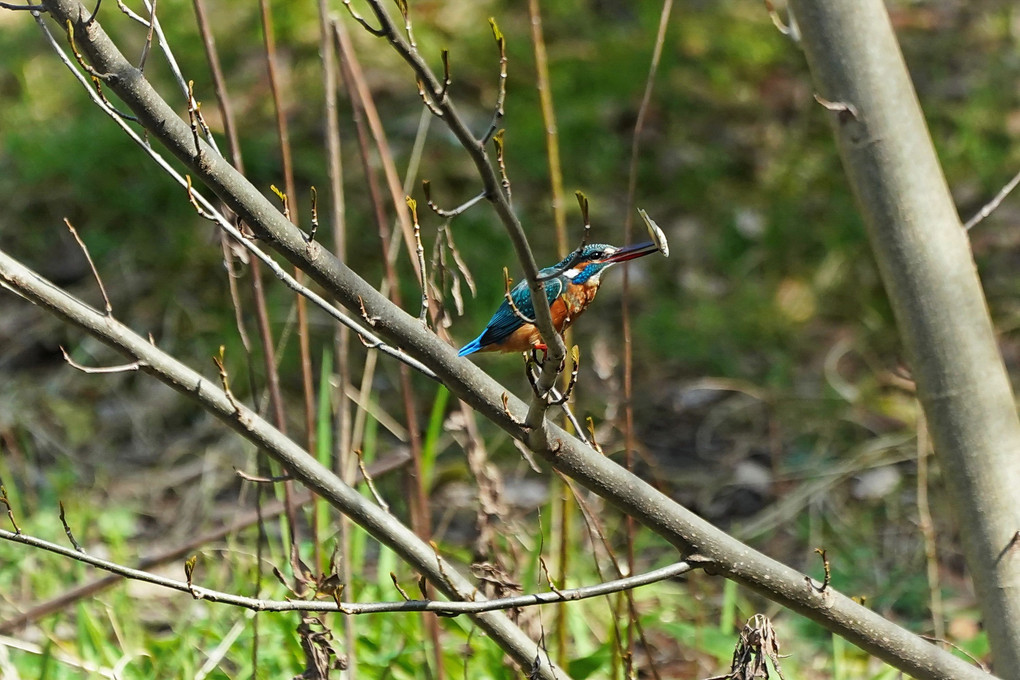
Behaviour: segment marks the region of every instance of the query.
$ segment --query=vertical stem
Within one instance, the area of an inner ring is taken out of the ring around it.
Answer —
[[[549,75],[548,61],[542,25],[539,0],[528,0],[528,9],[531,22],[531,33],[536,65],[536,84],[539,94],[541,111],[544,124],[546,147],[549,168],[553,215],[557,242],[557,250],[560,258],[565,257],[571,248],[568,241],[563,190],[563,178],[553,96]]]
[[[214,39],[203,0],[193,0],[196,20],[203,43],[223,124],[232,165],[240,172],[245,172],[236,122]],[[229,284],[239,333],[246,351],[251,385],[253,395],[257,394],[255,374],[251,353],[251,349],[243,323],[244,316],[236,283],[229,271],[229,262],[232,255],[232,247],[226,234],[221,232],[221,245],[227,265]],[[256,485],[255,494],[258,534],[256,546],[256,558],[254,588],[256,595],[261,592],[262,554],[266,539],[262,515],[262,486]],[[261,281],[261,263],[254,258],[251,262],[251,285],[257,311],[265,312],[265,304]],[[265,364],[274,367],[266,372],[272,374],[275,370],[272,339],[262,321],[263,315],[257,315],[260,341],[264,351]],[[251,654],[253,675],[259,671],[259,619],[256,613],[252,620],[252,650]],[[289,494],[285,493],[285,510],[290,526],[294,527],[295,510]],[[260,468],[269,466],[268,460],[260,455],[258,464]]]
[[[338,86],[338,74],[335,50],[332,39],[333,26],[326,0],[318,0],[318,6],[324,99],[325,139],[326,143],[328,187],[328,221],[333,237],[333,252],[342,261],[346,260],[345,196],[342,183],[343,171],[337,106]],[[351,384],[349,352],[350,344],[350,331],[344,326],[337,323],[334,338],[335,364],[339,385],[335,402],[336,418],[336,431],[334,448],[335,471],[344,482],[353,485],[355,472],[355,458],[351,449],[351,412],[347,404],[346,387]],[[351,545],[351,521],[342,514],[339,518],[340,530],[339,570],[343,586],[350,588],[353,575],[350,557]],[[356,628],[355,617],[343,617],[341,623],[348,662],[347,675],[351,680],[357,679]],[[313,523],[318,524],[326,506],[315,501],[313,508]]]
[[[571,248],[567,235],[562,170],[554,105],[549,75],[548,61],[542,26],[539,0],[528,0],[528,10],[531,23],[531,34],[536,66],[536,80],[544,126],[550,180],[551,198],[556,237],[558,258],[565,257]],[[571,490],[556,477],[552,482],[550,498],[558,503],[559,522],[551,521],[551,530],[554,537],[553,544],[557,546],[556,573],[555,579],[560,587],[564,587],[570,559],[570,541],[574,519],[574,501]],[[556,604],[556,622],[554,628],[556,659],[562,667],[570,661],[567,636],[569,628],[567,624],[568,610],[567,602]],[[564,343],[569,349],[572,339],[572,330],[568,328],[564,334]],[[564,388],[570,374],[563,374]]]
[[[391,152],[383,140],[381,127],[370,103],[370,94],[362,78],[345,32],[336,24],[335,37],[341,59],[341,66],[346,80],[352,84],[350,91],[358,142],[371,202],[374,208],[387,285],[391,301],[398,306],[402,305],[395,263],[396,257],[391,246],[392,239],[381,190],[370,162],[371,155],[369,139],[369,131],[374,135],[378,151],[385,167],[395,168]],[[431,531],[431,512],[423,482],[422,458],[420,429],[409,368],[402,364],[399,369],[401,389],[412,459],[410,472],[405,472],[405,486],[409,503],[411,525],[416,534],[427,541]],[[440,628],[437,615],[423,612],[423,619],[430,636],[434,655],[434,677],[440,680],[444,677]],[[402,200],[397,205],[398,223],[410,222]],[[407,249],[418,276],[417,261],[413,256],[416,249],[412,246]],[[393,175],[388,183],[393,197]],[[433,592],[430,583],[426,591]]]
[[[288,126],[276,65],[277,58],[272,18],[268,0],[259,0],[267,70],[274,106],[283,170],[286,199],[285,209],[291,222],[298,226],[297,209],[288,209],[291,202],[297,202]],[[252,271],[256,294],[256,309],[264,351],[271,406],[276,426],[282,432],[286,433],[286,420],[280,387],[278,370],[274,355],[272,337],[259,269],[253,266]],[[315,454],[314,400],[305,296],[297,295],[297,306],[299,347],[304,393],[307,450]],[[288,479],[284,484],[284,493],[291,543],[289,555],[297,555],[299,548],[297,513],[293,501],[293,482]],[[295,278],[299,285],[305,280],[303,272],[295,266]],[[314,532],[316,528],[313,522],[312,529],[312,542],[317,552],[319,544]],[[316,565],[320,561],[317,554]]]
[[[657,35],[633,134],[628,175],[627,211],[624,227],[624,243],[630,243],[638,175],[638,164],[641,136],[650,103],[655,77],[661,58],[668,22],[672,8],[672,0],[664,0],[661,11]],[[624,395],[625,466],[628,471],[633,470],[636,439],[634,430],[632,329],[629,304],[629,268],[624,267],[622,287],[622,320],[624,375],[623,383]],[[628,676],[633,675],[633,646],[635,625],[633,601],[628,591],[627,598],[631,614],[627,628],[626,649],[624,660]],[[626,518],[626,546],[628,573],[635,573],[634,535],[636,524],[635,519],[629,513]]]
[[[263,356],[272,417],[275,426],[282,432],[286,432],[286,420],[281,393],[274,346],[261,274],[261,267],[256,260],[252,260],[252,284],[255,301],[256,320],[263,351]],[[274,94],[274,101],[278,101],[275,70],[275,44],[266,0],[260,0],[265,44],[270,81]],[[284,482],[284,495],[287,508],[286,516],[290,534],[290,542],[292,546],[296,545],[297,539],[296,532],[297,528],[296,513],[292,500],[293,483],[289,480]],[[286,137],[286,127],[284,122],[284,129],[281,135],[285,163],[289,163],[289,145],[283,144]],[[278,109],[277,114],[279,124],[281,114]]]
[[[919,410],[917,426],[917,494],[918,526],[923,538],[932,625],[933,637],[937,640],[946,640],[946,635],[941,594],[935,529],[930,510],[928,498],[928,458],[930,451],[930,441],[924,416],[923,410]]]

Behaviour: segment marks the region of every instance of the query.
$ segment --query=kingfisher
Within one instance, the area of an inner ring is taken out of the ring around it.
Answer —
[[[631,260],[656,252],[669,253],[661,243],[650,241],[634,245],[619,247],[606,244],[589,244],[576,251],[555,265],[539,270],[538,281],[543,283],[555,330],[560,334],[593,302],[599,287],[602,274],[614,264]],[[462,357],[477,352],[521,352],[547,348],[534,321],[535,312],[527,282],[522,280],[509,293],[516,311],[505,298],[479,336],[459,350],[458,356]]]

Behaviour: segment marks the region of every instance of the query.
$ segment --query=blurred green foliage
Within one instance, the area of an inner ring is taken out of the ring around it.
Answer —
[[[821,108],[797,47],[777,32],[759,3],[686,1],[674,7],[640,147],[636,199],[667,231],[674,255],[633,265],[627,297],[633,323],[637,421],[652,473],[679,498],[720,524],[739,523],[739,513],[718,498],[753,495],[737,482],[742,464],[766,469],[771,486],[753,508],[766,509],[847,458],[848,452],[880,435],[912,429],[915,408],[902,380],[897,333]],[[218,237],[174,186],[93,106],[52,54],[28,13],[0,12],[0,245],[55,279],[92,286],[61,221],[66,217],[79,229],[113,292],[117,313],[193,364],[204,366],[222,343],[239,394],[249,385],[226,285]],[[888,3],[950,184],[966,219],[999,189],[1018,166],[1017,9],[1012,3],[982,1]],[[631,137],[646,79],[660,6],[614,0],[569,0],[542,7],[572,238],[580,238],[580,217],[570,195],[577,188],[591,198],[595,240],[623,242]],[[494,16],[508,41],[507,162],[516,204],[541,265],[556,262],[544,125],[538,105],[529,19],[523,2],[410,3],[419,47],[437,70],[440,49],[450,49],[454,99],[476,131],[488,126],[497,92],[497,56],[486,18]],[[898,446],[876,464],[895,468],[903,479],[886,501],[855,495],[850,474],[842,476],[760,540],[771,553],[816,574],[813,547],[829,547],[837,586],[919,630],[928,630],[922,548],[912,520],[914,474],[909,447]],[[283,183],[256,5],[218,0],[208,4],[240,132],[246,175],[267,195]],[[122,589],[77,611],[79,655],[112,666],[124,650],[145,647],[138,677],[191,676],[201,664],[191,652],[214,647],[237,613],[210,605],[194,627],[150,626],[143,644],[128,594]],[[315,5],[276,2],[273,7],[299,192],[290,205],[308,225],[309,186],[327,187]],[[619,406],[620,272],[614,271],[592,310],[574,328],[584,361],[577,410],[609,425]],[[450,223],[479,288],[450,330],[461,342],[475,336],[503,295],[502,267],[520,277],[511,247],[484,203]],[[1014,380],[1020,371],[1017,240],[1007,232],[1017,213],[1009,201],[973,233],[973,247]],[[422,110],[410,72],[382,42],[362,32],[336,7],[358,50],[400,169],[406,167]],[[95,386],[89,388],[50,383],[41,396],[16,398],[43,415],[0,423],[29,459],[53,461],[52,442],[30,435],[30,423],[47,423],[72,450],[95,445],[99,418],[68,406]],[[701,584],[702,602],[683,607],[687,584],[657,588],[643,614],[674,640],[695,637],[676,656],[706,653],[723,668],[736,621],[726,621],[723,632],[700,624],[718,608],[718,593]],[[382,280],[379,241],[346,95],[340,96],[350,265],[372,282]],[[427,653],[386,643],[392,633],[410,645],[425,638],[418,617],[378,616],[363,625],[358,653],[369,677],[417,677]],[[444,208],[468,199],[480,190],[471,165],[438,121],[432,121],[421,165],[409,185],[422,206],[420,180],[427,177]],[[170,43],[216,134],[223,130],[188,2],[162,0],[159,13]],[[54,593],[83,571],[60,560],[28,570],[41,557],[0,545],[0,592]],[[422,423],[431,423],[436,487],[464,478],[463,450],[440,436],[431,398],[419,405]],[[570,667],[578,677],[597,676],[611,655],[606,611],[599,609]],[[95,539],[122,556],[137,537],[125,515],[82,505],[77,521],[95,524]],[[384,554],[374,554],[360,537],[355,556],[380,568],[356,585],[361,599],[391,598]],[[959,584],[951,521],[938,526],[946,542],[947,599],[959,598],[952,615],[967,616],[966,586]],[[55,467],[29,486],[42,507],[77,488],[66,468]],[[105,4],[100,18],[107,31],[139,56],[145,31]],[[180,113],[187,109],[162,57],[154,50],[145,72]],[[527,389],[516,357],[482,357],[482,367],[518,390]],[[293,302],[289,291],[269,286],[274,332],[285,337]],[[293,645],[292,626],[284,617],[263,617],[265,645]],[[509,472],[521,463],[501,433],[486,429],[483,436]],[[382,361],[377,383],[384,409],[397,403],[395,367]],[[723,379],[736,396],[697,402],[692,382]],[[280,353],[286,390],[297,395],[299,379],[294,339]],[[418,290],[405,257],[398,261],[405,307],[417,313]],[[472,645],[480,678],[501,666],[501,656],[485,645]],[[787,633],[812,645],[827,645],[827,634],[799,621]],[[269,676],[296,672],[296,658],[269,658],[261,671]],[[423,240],[430,253],[442,220],[422,209]],[[243,646],[226,663],[235,678],[251,672]],[[882,677],[874,663],[838,657],[865,677]],[[333,330],[313,311],[317,346],[327,346]],[[458,619],[445,628],[460,644],[472,643],[469,629]],[[224,578],[223,588],[244,590],[247,564]],[[367,430],[381,449],[396,444],[371,418]],[[159,427],[191,422],[195,416],[171,410]],[[976,654],[986,654],[983,635],[959,640]],[[937,516],[948,516],[937,478],[932,496]],[[748,618],[762,602],[741,598],[740,617]],[[406,498],[397,482],[382,482],[388,498]],[[51,519],[32,529],[46,536],[60,533]],[[618,432],[610,427],[608,454],[620,451]],[[179,601],[167,609],[183,618],[194,611]],[[536,550],[522,569],[533,585]],[[875,538],[901,550],[884,558]],[[43,661],[38,676],[65,677]],[[655,554],[655,542],[639,539],[639,547]],[[596,577],[579,567],[578,583]]]

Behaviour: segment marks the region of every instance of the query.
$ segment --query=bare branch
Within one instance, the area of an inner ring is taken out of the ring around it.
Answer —
[[[417,207],[417,202],[409,196],[406,196],[406,202],[411,214],[416,248],[416,253],[420,278],[419,282],[422,290],[421,299],[421,307],[419,315],[419,319],[423,325],[427,325],[427,318],[429,307],[428,282],[424,252],[424,248],[421,240],[420,225],[418,220]]]
[[[800,43],[800,34],[795,17],[790,11],[787,15],[789,23],[785,23],[771,0],[764,0],[765,7],[773,24],[780,33],[789,38],[796,43]]]
[[[310,243],[315,240],[316,233],[319,225],[317,199],[317,191],[315,186],[310,186],[311,206],[311,225],[307,240]]]
[[[374,498],[378,504],[384,511],[389,512],[389,505],[382,497],[374,483],[373,479],[366,468],[363,454],[360,449],[355,449],[354,452],[357,457],[359,470],[363,479],[369,488]]]
[[[378,37],[382,37],[386,35],[385,29],[378,29],[373,27],[358,13],[354,9],[350,0],[342,0],[344,5],[354,20],[358,22],[369,33]]]
[[[87,247],[68,218],[63,218],[66,225],[82,251],[88,263],[104,299],[105,309],[108,316],[112,316],[112,307],[104,285],[92,259]]]
[[[504,115],[504,104],[506,95],[507,69],[506,41],[494,18],[489,17],[489,21],[499,52],[499,77],[498,92],[492,121],[487,132],[482,138],[482,145],[487,143],[497,131]]]
[[[152,0],[150,8],[149,23],[148,29],[140,58],[138,67],[140,71],[144,71],[148,56],[150,52],[154,36],[156,21],[155,22],[157,0]],[[190,82],[189,84],[189,96],[190,94]]]
[[[504,266],[503,270],[504,280],[504,297],[516,317],[526,324],[535,324],[535,320],[528,317],[520,311],[515,302],[512,295],[512,280],[508,273],[508,269]]]
[[[101,80],[110,78],[112,74],[108,73],[101,73],[92,66],[86,62],[83,56],[78,50],[75,44],[74,29],[73,24],[71,20],[67,20],[65,26],[67,39],[72,51],[79,65],[88,73],[94,78]]]
[[[511,184],[508,175],[505,160],[505,149],[504,142],[505,130],[500,129],[492,138],[496,151],[496,158],[502,187],[507,200],[511,201],[512,197]]]
[[[0,481],[0,502],[5,506],[8,517],[15,530],[15,535],[21,535],[21,531],[14,517],[12,506],[5,487]]]
[[[194,81],[188,80],[188,112],[190,124],[194,140],[195,152],[195,159],[200,162],[202,151],[199,139],[199,127],[198,120],[200,113],[200,103],[194,98],[193,89]]]
[[[287,481],[292,481],[294,477],[287,474],[275,476],[263,476],[251,475],[236,468],[233,470],[238,477],[246,481],[259,484],[274,484]]]
[[[1017,172],[1010,181],[1006,183],[993,199],[986,204],[972,217],[963,225],[964,229],[968,231],[986,218],[999,207],[999,206],[1005,199],[1016,187],[1020,182],[1020,172]]]
[[[73,368],[87,374],[108,374],[137,371],[145,365],[140,361],[136,361],[116,366],[102,367],[91,367],[85,366],[73,360],[62,345],[59,348],[66,362]]]
[[[451,616],[486,613],[559,602],[589,599],[648,585],[680,576],[694,570],[696,566],[686,562],[681,562],[633,576],[571,589],[557,589],[550,584],[550,591],[488,600],[468,601],[413,600],[392,576],[394,585],[404,600],[360,603],[356,602],[330,602],[310,600],[288,600],[280,601],[246,597],[198,586],[191,582],[196,564],[193,557],[185,563],[188,581],[184,582],[96,557],[77,548],[72,549],[26,534],[0,530],[0,539],[23,544],[87,564],[127,578],[191,594],[194,598],[237,606],[258,611],[279,611],[338,612],[347,615],[394,612],[433,612]]]
[[[487,199],[487,194],[483,192],[470,199],[466,202],[451,210],[445,210],[440,208],[431,198],[431,184],[429,180],[423,180],[422,185],[428,207],[439,216],[447,218],[451,218],[461,214],[482,200]]]
[[[85,551],[76,540],[70,527],[66,520],[64,504],[61,500],[59,503],[59,517],[67,537],[75,550],[80,553],[84,554]]]

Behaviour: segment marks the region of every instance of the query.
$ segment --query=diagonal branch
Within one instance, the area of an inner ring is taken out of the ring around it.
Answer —
[[[66,321],[88,332],[114,349],[141,363],[141,369],[200,405],[282,464],[294,476],[419,570],[451,599],[479,601],[483,597],[466,578],[438,556],[435,550],[394,517],[343,482],[311,455],[249,408],[235,399],[220,386],[202,376],[117,321],[86,305],[0,250],[0,284],[12,289]],[[491,612],[475,614],[475,621],[524,668],[531,668],[535,660],[545,658],[539,647],[503,614]],[[566,677],[562,671],[540,661],[542,678]]]

